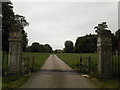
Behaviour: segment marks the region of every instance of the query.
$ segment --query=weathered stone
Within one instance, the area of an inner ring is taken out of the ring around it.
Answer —
[[[98,54],[99,58],[98,56],[98,70],[99,74],[100,74],[104,77],[106,78],[109,77],[107,78],[111,77],[111,68],[112,54],[112,48],[111,35],[111,31],[107,30],[101,30],[101,32],[98,32],[97,46]]]
[[[10,30],[9,44],[9,58],[8,63],[9,69],[9,73],[19,73],[21,69],[22,63],[22,29],[20,27],[16,26],[15,26],[10,29],[11,31]]]

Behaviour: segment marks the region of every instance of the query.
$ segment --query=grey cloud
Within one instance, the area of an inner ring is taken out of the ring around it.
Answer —
[[[63,48],[63,47],[65,40],[72,40],[74,43],[78,36],[84,35],[90,33],[95,33],[94,30],[94,26],[103,21],[109,22],[108,23],[109,27],[114,33],[116,29],[117,30],[117,7],[117,3],[111,2],[113,3],[108,2],[104,2],[100,3],[96,2],[61,2],[57,3],[53,2],[39,3],[27,3],[24,2],[20,3],[14,3],[15,11],[17,13],[24,15],[30,24],[30,26],[26,28],[27,33],[28,31],[29,45],[34,41],[38,41],[41,43],[49,43],[54,49],[59,48]]]

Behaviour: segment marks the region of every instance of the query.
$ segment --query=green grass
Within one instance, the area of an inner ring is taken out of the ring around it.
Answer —
[[[56,55],[60,58],[67,64],[72,68],[78,71],[80,70],[80,65],[79,67],[80,59],[80,55],[82,57],[83,61],[83,65],[86,65],[87,65],[88,59],[87,59],[90,55],[91,59],[91,69],[92,71],[96,71],[97,61],[97,54],[95,53],[84,53],[78,54],[68,53],[70,54],[66,53],[60,53]],[[86,67],[87,67],[88,66],[86,66]]]
[[[18,88],[19,87],[27,81],[30,76],[20,76],[16,78],[17,77],[10,76],[6,76],[8,77],[3,77],[2,87],[3,89],[12,88]],[[14,80],[14,78],[15,78],[15,79]]]
[[[36,71],[40,69],[40,68],[44,63],[50,54],[48,53],[33,53],[31,52],[27,53],[29,52],[24,52],[23,55],[23,57],[28,56],[32,58],[33,55],[35,57],[35,61],[33,69],[35,70],[33,71]]]
[[[56,55],[60,58],[67,64],[72,68],[78,71],[80,71],[79,63],[80,59],[80,55],[83,59],[83,63],[86,64],[87,64],[87,59],[86,58],[90,56],[91,58],[91,65],[92,71],[96,72],[96,73],[93,73],[89,79],[98,87],[103,88],[120,88],[120,81],[116,79],[104,80],[96,77],[99,77],[94,75],[97,75],[97,59],[98,55],[95,53],[82,53],[78,54],[66,53],[59,53]]]
[[[18,77],[10,76],[6,76],[2,77],[2,88],[5,88],[3,89],[8,88],[18,88],[19,87],[27,81],[32,74],[28,75],[22,75]],[[34,68],[33,67],[34,71],[40,70],[40,68],[44,63],[50,54],[48,53],[38,53],[24,52],[23,55],[23,57],[29,56],[30,57],[34,56],[35,57]],[[3,63],[3,66],[6,71],[7,67],[6,62],[7,64],[6,56],[8,55],[5,55],[5,59]]]

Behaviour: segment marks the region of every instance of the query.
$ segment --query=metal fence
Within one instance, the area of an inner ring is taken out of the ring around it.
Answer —
[[[117,78],[119,78],[120,80],[120,51],[113,51],[112,54],[111,68],[112,77]]]
[[[85,58],[80,57],[80,65],[79,63],[80,67],[80,72],[86,74],[92,75],[97,73],[97,60],[95,63],[91,57],[87,57]],[[112,78],[115,78],[120,79],[120,51],[113,51],[112,54],[112,60],[110,66],[111,71],[112,75]]]
[[[80,72],[86,74],[90,74],[88,75],[93,74],[97,72],[97,62],[94,61],[90,56],[85,58],[82,58],[80,55],[80,65],[79,63],[80,68]]]

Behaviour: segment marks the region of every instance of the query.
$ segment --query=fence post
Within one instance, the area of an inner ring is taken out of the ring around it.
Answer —
[[[33,72],[34,61],[35,57],[34,59],[34,55],[32,58],[32,70]]]
[[[82,57],[80,55],[80,65],[81,67],[83,63],[82,62]]]
[[[119,76],[120,72],[120,57],[119,59],[120,55],[119,57],[120,54],[118,49],[118,79],[120,79],[120,74]]]
[[[8,53],[6,53],[7,57],[6,55],[7,62],[6,60],[7,64],[7,73],[9,68],[8,63]]]
[[[30,68],[29,65],[30,60],[29,62],[29,56],[27,56],[27,72],[28,74],[30,70],[28,69]]]
[[[82,61],[82,57],[80,55],[80,70],[82,73],[82,68],[83,64]]]
[[[89,55],[88,60],[88,74],[90,74],[91,70],[91,57]]]
[[[27,69],[26,64],[26,57],[24,57],[24,59],[23,64],[24,62],[23,66],[24,64],[23,69],[24,74],[26,71],[26,67]]]
[[[2,74],[4,77],[4,66],[3,68],[4,64],[4,58],[5,52],[3,50],[2,55]]]

